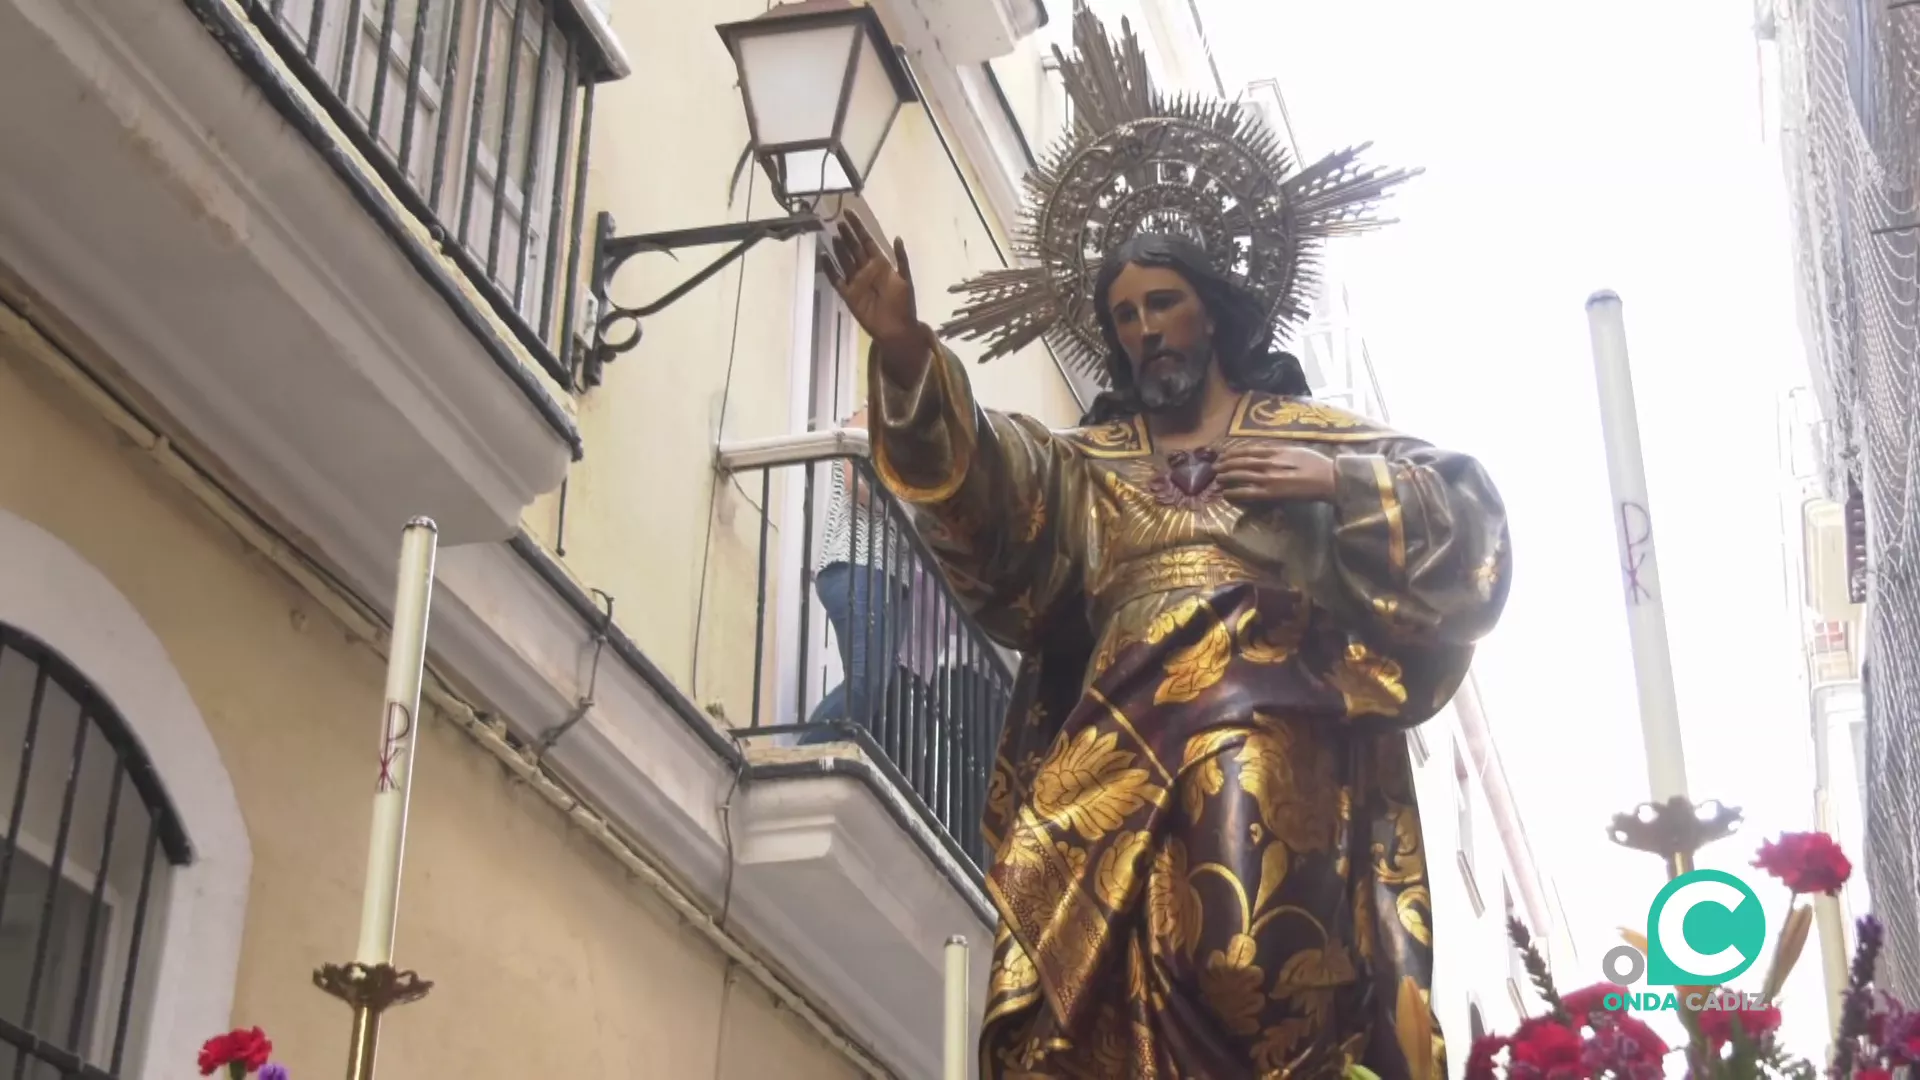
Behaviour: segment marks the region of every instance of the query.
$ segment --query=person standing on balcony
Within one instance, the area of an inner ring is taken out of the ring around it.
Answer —
[[[1001,918],[980,1048],[986,1077],[1326,1077],[1360,1064],[1387,1080],[1445,1078],[1445,1048],[1430,1006],[1433,915],[1405,730],[1437,714],[1465,679],[1477,640],[1495,627],[1508,593],[1511,559],[1504,506],[1478,464],[1313,401],[1298,362],[1273,344],[1298,318],[1306,244],[1370,224],[1370,204],[1406,174],[1360,169],[1349,151],[1294,174],[1273,140],[1229,105],[1159,98],[1132,35],[1116,46],[1083,7],[1075,18],[1077,57],[1062,64],[1082,122],[1033,185],[1040,200],[1025,239],[1036,264],[994,272],[961,288],[973,297],[946,331],[989,339],[989,360],[1043,335],[1108,384],[1079,430],[1064,433],[977,405],[962,364],[919,319],[905,244],[895,240],[891,258],[856,218],[841,222],[824,270],[873,341],[869,381],[873,465],[889,489],[907,505],[958,596],[987,633],[1025,656],[986,795],[987,888]]]
[[[890,519],[886,504],[873,498],[868,486],[849,460],[831,461],[828,501],[814,586],[833,633],[841,661],[842,681],[824,695],[807,720],[812,725],[853,722],[870,728],[894,692],[898,654],[909,623],[907,545],[899,542],[904,523]],[[803,745],[833,741],[840,736],[829,730],[805,733],[798,741]],[[841,427],[859,430],[867,428],[867,407],[861,406]]]

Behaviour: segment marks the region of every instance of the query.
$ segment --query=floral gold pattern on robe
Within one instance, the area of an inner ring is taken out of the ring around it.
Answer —
[[[995,854],[986,885],[1001,918],[980,1047],[984,1077],[1184,1080],[1329,1076],[1360,1062],[1388,1080],[1445,1078],[1444,1046],[1429,1006],[1433,925],[1426,862],[1403,731],[1442,709],[1464,679],[1476,640],[1492,628],[1506,599],[1510,562],[1503,507],[1479,465],[1316,402],[1245,394],[1225,441],[1279,439],[1333,455],[1338,479],[1334,501],[1251,511],[1221,499],[1215,486],[1172,485],[1143,419],[1062,434],[975,406],[960,362],[940,349],[917,387],[892,387],[870,362],[874,461],[889,487],[907,502],[957,592],[988,633],[1025,656],[988,790],[984,829]]]

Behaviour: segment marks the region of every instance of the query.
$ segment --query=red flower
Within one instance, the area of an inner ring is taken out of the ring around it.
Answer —
[[[1717,1010],[1703,1010],[1697,1014],[1700,1030],[1716,1048],[1732,1039],[1732,1022],[1737,1017],[1745,1034],[1749,1039],[1756,1040],[1777,1030],[1781,1022],[1781,1012],[1775,1005],[1759,1009]]]
[[[1892,1073],[1890,1069],[1873,1068],[1857,1069],[1853,1074],[1854,1080],[1892,1080]]]
[[[1625,987],[1609,982],[1603,982],[1564,994],[1561,999],[1564,1009],[1577,1027],[1586,1024],[1591,1014],[1605,1012],[1603,1000],[1607,994],[1626,993]]]
[[[1636,1045],[1641,1059],[1658,1062],[1669,1052],[1669,1048],[1662,1038],[1645,1022],[1625,1012],[1610,1014],[1612,1026]]]
[[[1890,1012],[1885,1003],[1881,1003],[1867,1018],[1865,1032],[1867,1040],[1870,1044],[1878,1046],[1884,1043],[1888,1026],[1896,1017]]]
[[[1818,893],[1835,894],[1851,875],[1851,864],[1837,843],[1824,832],[1784,833],[1776,841],[1764,842],[1752,865],[1778,878],[1794,893]]]
[[[1510,1039],[1500,1036],[1482,1036],[1473,1042],[1466,1069],[1466,1080],[1495,1080],[1496,1075],[1494,1059],[1501,1051],[1510,1045]]]
[[[1582,1039],[1575,1030],[1548,1018],[1535,1018],[1524,1023],[1513,1038],[1510,1049],[1516,1075],[1539,1075],[1556,1078],[1585,1076]]]
[[[210,1076],[218,1069],[235,1064],[241,1065],[246,1073],[255,1073],[269,1061],[273,1045],[259,1027],[248,1030],[237,1030],[206,1040],[200,1052],[198,1062],[201,1075]]]
[[[1920,1063],[1920,1012],[1906,1011],[1893,1002],[1896,1011],[1890,1015],[1880,1014],[1883,1018],[1871,1036],[1872,1042],[1881,1049],[1883,1055],[1891,1064],[1902,1065]]]
[[[1664,1074],[1662,1061],[1668,1050],[1664,1041],[1643,1022],[1625,1013],[1603,1013],[1595,1019],[1594,1033],[1584,1044],[1584,1062],[1594,1076],[1606,1076],[1631,1080],[1661,1080]]]

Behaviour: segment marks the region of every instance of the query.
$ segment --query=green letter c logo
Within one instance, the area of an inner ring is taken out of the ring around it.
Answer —
[[[1740,975],[1757,961],[1767,935],[1764,913],[1758,897],[1748,885],[1733,875],[1717,870],[1697,870],[1673,879],[1657,895],[1648,913],[1647,938],[1649,945],[1648,985],[1659,986],[1724,982]]]

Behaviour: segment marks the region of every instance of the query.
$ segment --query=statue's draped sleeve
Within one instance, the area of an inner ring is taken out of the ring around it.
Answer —
[[[1470,645],[1492,630],[1504,606],[1511,559],[1504,505],[1486,472],[1474,459],[1410,440],[1393,440],[1374,453],[1345,454],[1337,458],[1332,564],[1341,586],[1396,634],[1439,644]]]
[[[886,486],[911,507],[922,532],[970,614],[1002,645],[1026,652],[1036,636],[1081,591],[1092,520],[1086,509],[1085,477],[1071,445],[1031,418],[982,409],[974,400],[962,363],[923,328],[929,359],[915,385],[899,386],[886,377],[877,346],[869,361],[869,427],[873,463]]]
[[[1335,455],[1336,489],[1332,504],[1290,509],[1296,572],[1319,604],[1340,614],[1360,643],[1403,668],[1404,704],[1391,718],[1403,724],[1420,722],[1442,707],[1466,676],[1476,642],[1495,627],[1506,600],[1512,566],[1505,507],[1489,476],[1474,458],[1395,436]]]

